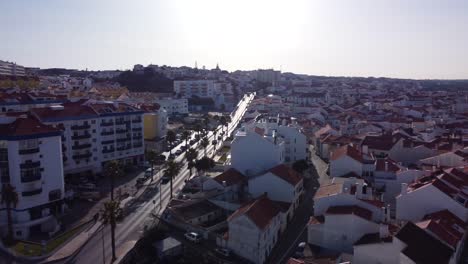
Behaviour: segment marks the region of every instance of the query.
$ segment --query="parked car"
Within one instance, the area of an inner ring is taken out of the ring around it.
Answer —
[[[185,233],[184,235],[186,239],[195,243],[199,243],[201,241],[201,237],[198,233],[194,232],[187,232],[189,233]]]
[[[228,257],[230,256],[230,250],[225,248],[216,248],[215,251],[219,254],[223,256]]]
[[[166,184],[170,181],[170,177],[166,175],[162,176],[161,180],[161,184]]]
[[[152,169],[151,168],[147,168],[149,169],[145,170],[145,176],[151,176],[152,174]]]
[[[183,150],[179,149],[175,152],[175,156],[176,154],[177,156],[181,154],[183,152],[181,151]]]
[[[306,242],[300,242],[298,245],[294,254],[294,257],[298,258],[302,258],[304,256],[304,252],[303,254],[306,244]]]

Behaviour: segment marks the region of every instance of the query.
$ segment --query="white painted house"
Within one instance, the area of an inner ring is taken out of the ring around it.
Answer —
[[[264,263],[272,251],[279,238],[281,223],[281,216],[280,209],[269,199],[265,196],[262,196],[240,208],[231,215],[228,219],[228,239],[227,246],[233,253],[242,257],[256,264],[260,264]]]

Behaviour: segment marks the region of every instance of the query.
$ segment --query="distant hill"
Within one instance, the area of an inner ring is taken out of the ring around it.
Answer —
[[[421,83],[421,84],[424,89],[431,90],[438,90],[459,91],[468,91],[468,80],[424,80],[419,82]]]
[[[138,74],[131,71],[126,71],[121,74],[112,80],[119,82],[119,84],[128,88],[132,92],[173,92],[173,80],[166,77],[160,73],[156,73],[151,70],[145,70],[144,74]]]

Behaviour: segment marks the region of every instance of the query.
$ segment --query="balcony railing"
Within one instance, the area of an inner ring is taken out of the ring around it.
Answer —
[[[86,153],[84,154],[76,154],[72,156],[74,160],[75,159],[86,159],[91,157],[92,155],[92,153]]]
[[[86,139],[91,138],[91,134],[84,134],[82,135],[74,135],[71,137],[73,140]]]
[[[91,144],[89,143],[85,144],[79,145],[73,145],[72,148],[74,150],[78,150],[88,148],[92,147],[91,146]]]
[[[134,149],[135,148],[139,148],[143,146],[143,144],[141,143],[136,143],[138,144],[133,144]]]
[[[136,119],[132,119],[131,122],[134,123],[141,123],[142,121],[142,119],[140,118]]]
[[[114,122],[110,121],[112,122],[103,122],[105,121],[101,122],[101,126],[105,126],[103,127],[108,126],[113,126],[114,124]]]
[[[115,132],[113,131],[106,131],[108,132],[104,131],[100,133],[102,134],[100,135],[105,136],[110,135],[114,135]]]
[[[30,190],[32,191],[26,191],[22,192],[22,196],[33,196],[41,193],[42,192],[42,188],[38,188],[40,189]]]
[[[129,137],[125,137],[127,138],[118,138],[116,141],[118,142],[122,142],[129,141],[132,139]]]
[[[109,149],[103,149],[102,152],[103,154],[107,153],[111,153],[115,152],[115,149],[111,148]]]
[[[32,154],[37,153],[40,151],[39,147],[35,147],[37,148],[25,149],[20,149],[19,152],[20,155]]]
[[[115,143],[115,140],[108,140],[100,142],[105,145],[107,144],[111,144]]]
[[[137,132],[142,131],[142,128],[140,127],[135,127],[131,129],[133,130],[131,131]]]
[[[21,182],[24,183],[30,182],[37,181],[41,179],[41,173],[37,173],[35,174],[25,175],[21,175]]]
[[[116,132],[118,134],[126,133],[127,131],[127,129],[117,129]]]
[[[90,124],[85,124],[81,125],[72,125],[71,128],[73,130],[78,130],[89,129],[91,127]]]
[[[117,151],[121,151],[131,149],[131,145],[129,145],[125,146],[117,147]]]
[[[27,162],[20,164],[20,168],[22,169],[26,169],[39,168],[41,164],[40,161],[35,161],[37,162]]]

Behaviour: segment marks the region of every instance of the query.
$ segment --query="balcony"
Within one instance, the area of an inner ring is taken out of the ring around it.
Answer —
[[[80,130],[89,129],[91,127],[90,124],[85,124],[81,125],[72,125],[71,128],[73,130]]]
[[[129,141],[132,139],[129,137],[125,137],[127,138],[119,138],[116,140],[119,144],[119,142],[124,142]]]
[[[142,119],[140,118],[136,118],[138,119],[132,119],[131,122],[134,123],[141,123],[142,121]]]
[[[136,127],[132,128],[132,131],[137,132],[141,132],[142,130],[142,128],[140,127]]]
[[[133,144],[133,148],[138,148],[143,147],[143,144],[141,143],[135,143],[137,144]]]
[[[21,181],[22,183],[26,183],[40,180],[41,178],[41,173],[37,173],[33,174],[21,175]]]
[[[35,161],[37,162],[27,162],[20,164],[20,168],[23,169],[28,169],[39,168],[41,164],[40,161]]]
[[[40,151],[39,147],[35,147],[37,148],[25,149],[20,149],[19,152],[20,155],[24,155],[38,153]]]
[[[117,129],[116,132],[118,134],[126,133],[127,131],[127,129]]]
[[[72,146],[72,150],[78,150],[88,148],[92,147],[91,146],[91,144],[89,143],[85,144],[79,145],[74,145]]]
[[[70,138],[72,138],[72,140],[76,140],[85,139],[91,138],[91,134],[86,134],[88,133],[81,135],[74,135]]]
[[[60,189],[56,189],[58,190],[53,190],[49,192],[49,201],[53,201],[61,199],[62,195],[62,193]]]
[[[115,143],[115,140],[108,140],[100,142],[104,145],[108,144],[112,144]]]
[[[86,153],[84,154],[76,154],[72,156],[74,160],[75,159],[87,159],[91,157],[92,155],[92,153]]]
[[[125,146],[117,147],[117,151],[121,151],[131,149],[131,145],[129,145]]]
[[[104,154],[108,153],[112,153],[116,151],[115,150],[114,148],[109,148],[111,149],[103,149],[102,152]]]
[[[103,122],[105,121],[101,122],[101,126],[105,127],[109,126],[113,126],[114,124],[115,123],[111,121],[109,122]]]
[[[33,196],[41,193],[42,192],[42,188],[38,188],[40,189],[30,190],[32,191],[26,191],[22,192],[22,196]]]
[[[108,132],[105,131],[100,133],[102,134],[101,135],[103,136],[114,135],[115,132],[113,131],[106,131]]]

